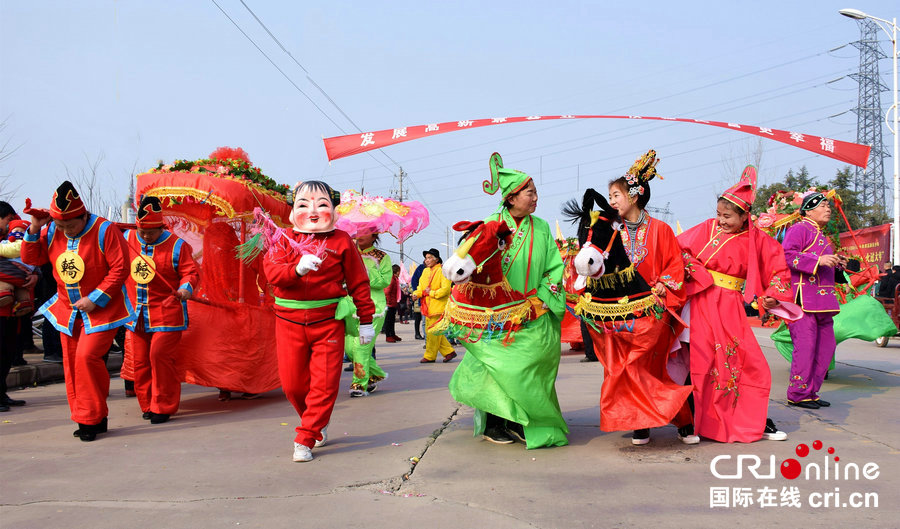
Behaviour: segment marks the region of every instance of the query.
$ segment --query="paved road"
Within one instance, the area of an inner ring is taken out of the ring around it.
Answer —
[[[135,399],[125,399],[121,381],[114,377],[110,400],[110,433],[90,444],[74,439],[62,383],[16,391],[11,396],[28,400],[28,405],[0,415],[0,480],[0,522],[3,528],[292,528],[296,527],[439,528],[723,527],[897,527],[900,513],[900,339],[884,350],[856,340],[839,346],[837,367],[822,393],[834,406],[814,412],[786,407],[784,397],[788,366],[774,350],[766,330],[757,330],[775,376],[769,415],[790,435],[790,441],[727,445],[707,441],[695,446],[681,445],[672,426],[653,430],[651,444],[633,448],[629,433],[603,433],[598,428],[598,400],[603,371],[599,364],[579,364],[580,355],[563,355],[557,385],[562,409],[571,430],[569,447],[526,451],[523,445],[496,446],[472,437],[472,411],[453,402],[446,387],[455,364],[418,364],[422,342],[413,340],[411,326],[398,325],[403,342],[378,345],[379,362],[392,375],[380,391],[368,397],[351,400],[343,390],[335,408],[328,446],[316,450],[311,463],[291,463],[294,412],[278,390],[257,400],[218,402],[216,389],[185,385],[181,411],[168,423],[154,426],[143,420]],[[876,479],[833,479],[833,460],[829,480],[785,479],[776,468],[794,455],[797,444],[825,443],[802,461],[825,463],[826,448],[833,447],[841,465],[875,463],[879,471]],[[769,473],[769,456],[775,456],[775,478],[724,480],[713,477],[709,464],[718,456],[733,456],[715,466],[722,475],[733,471],[738,454],[761,458],[760,474]],[[711,489],[740,497],[752,496],[752,506],[710,506]],[[878,507],[850,508],[853,493],[877,493]],[[836,493],[839,507],[813,507],[828,493]],[[791,487],[797,488],[800,507],[789,506]]]

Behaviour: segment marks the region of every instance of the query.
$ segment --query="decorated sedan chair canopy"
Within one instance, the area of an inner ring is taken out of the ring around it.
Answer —
[[[165,224],[169,231],[191,245],[201,278],[188,305],[190,324],[178,346],[179,355],[178,368],[182,381],[198,385],[258,394],[280,386],[276,360],[271,353],[275,348],[272,303],[263,269],[261,255],[244,262],[237,257],[236,247],[251,237],[255,210],[263,211],[269,220],[280,227],[287,227],[291,210],[288,199],[290,188],[273,180],[252,164],[247,153],[241,148],[219,147],[206,158],[159,163],[157,167],[137,176],[135,197],[142,197],[135,205],[136,223],[140,226]]]

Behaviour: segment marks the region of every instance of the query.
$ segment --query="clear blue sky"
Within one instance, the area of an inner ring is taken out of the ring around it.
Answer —
[[[388,194],[396,187],[397,162],[408,174],[408,193],[431,209],[432,225],[405,245],[414,258],[446,241],[446,227],[459,220],[482,218],[492,212],[498,200],[481,192],[490,153],[500,151],[507,165],[533,174],[541,194],[537,214],[554,224],[561,202],[622,174],[635,158],[651,147],[658,150],[663,181],[653,182],[651,206],[668,207],[685,228],[713,214],[715,195],[734,181],[758,143],[751,136],[697,125],[603,120],[505,125],[444,135],[328,163],[320,138],[358,131],[308,80],[313,79],[363,131],[496,116],[580,114],[629,114],[699,118],[757,125],[855,141],[857,84],[847,76],[858,69],[857,23],[836,13],[848,6],[888,19],[900,14],[896,1],[620,2],[402,2],[318,1],[286,2],[243,0],[309,74],[280,49],[239,0],[216,0],[266,53],[336,124],[332,123],[243,36],[211,0],[185,2],[0,0],[0,119],[7,119],[0,143],[21,147],[0,166],[3,190],[19,210],[28,196],[45,206],[58,182],[100,157],[100,177],[117,197],[124,197],[133,168],[141,173],[163,160],[202,158],[219,146],[242,147],[266,174],[287,185],[302,179],[324,179],[337,188]],[[761,183],[780,180],[788,169],[806,165],[812,174],[826,181],[844,164],[775,142],[762,142]],[[890,86],[890,61],[881,61],[882,78]]]

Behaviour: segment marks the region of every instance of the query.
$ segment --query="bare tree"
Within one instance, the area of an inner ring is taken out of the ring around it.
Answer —
[[[8,117],[0,121],[0,151],[0,167],[2,167],[23,144],[12,145],[12,139],[6,136],[6,130],[9,118]],[[10,182],[12,174],[4,171],[0,173],[0,200],[10,200],[18,191],[22,185],[11,186]]]
[[[86,166],[73,170],[64,164],[67,179],[73,182],[88,210],[114,221],[120,221],[122,216],[121,204],[124,200],[122,189],[115,184],[115,179],[111,172],[107,171],[106,177],[101,177],[100,168],[105,156],[101,151],[93,159],[85,153]]]
[[[729,148],[729,152],[728,156],[722,159],[725,175],[721,183],[733,184],[740,175],[746,165],[750,164],[755,165],[759,174],[761,171],[761,167],[764,151],[764,147],[762,138],[756,138],[758,139],[742,141],[740,149],[734,149],[733,145]]]

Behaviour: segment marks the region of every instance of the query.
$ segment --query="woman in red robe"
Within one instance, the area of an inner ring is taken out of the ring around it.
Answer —
[[[673,423],[679,430],[679,438],[687,444],[696,444],[700,439],[693,435],[691,412],[686,402],[691,389],[673,382],[666,371],[668,353],[676,343],[680,330],[672,316],[684,303],[683,279],[684,271],[680,256],[681,250],[670,227],[662,221],[650,217],[645,210],[650,198],[649,180],[655,176],[656,154],[652,149],[635,163],[625,176],[609,182],[609,204],[617,210],[623,223],[620,233],[627,254],[635,269],[651,288],[659,303],[667,309],[659,317],[648,315],[632,320],[631,329],[619,322],[595,322],[590,331],[598,357],[604,367],[604,379],[601,391],[601,429],[605,431],[634,430],[632,444],[643,445],[650,441],[650,428]]]
[[[769,367],[746,319],[744,301],[757,297],[760,307],[785,318],[792,318],[796,308],[792,303],[790,276],[780,244],[748,222],[748,213],[755,196],[757,170],[749,165],[743,172],[740,182],[725,192],[717,202],[717,218],[709,219],[678,236],[686,263],[686,288],[689,303],[682,317],[688,321],[690,350],[689,359],[695,409],[694,425],[697,435],[722,442],[752,442],[760,439],[783,440],[787,438],[767,416],[771,379]]]

